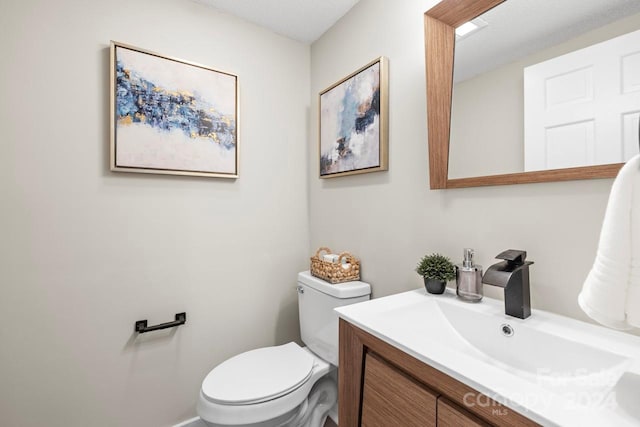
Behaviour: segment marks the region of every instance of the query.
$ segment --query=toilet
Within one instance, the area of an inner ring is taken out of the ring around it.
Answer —
[[[332,310],[338,307],[368,300],[371,292],[370,285],[359,281],[348,282],[334,285],[312,276],[309,271],[298,273],[297,286],[301,335],[306,348],[292,342],[282,345],[251,350],[235,356],[216,366],[204,379],[199,395],[197,410],[199,416],[206,425],[213,427],[237,426],[242,427],[322,427],[329,414],[337,424],[338,315]]]

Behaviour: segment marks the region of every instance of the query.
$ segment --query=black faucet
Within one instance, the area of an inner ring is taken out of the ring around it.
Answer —
[[[485,284],[497,286],[504,288],[505,314],[519,318],[525,319],[531,315],[529,277],[529,265],[534,263],[530,261],[525,261],[527,253],[525,251],[509,249],[496,256],[496,258],[506,260],[488,267],[481,281]]]

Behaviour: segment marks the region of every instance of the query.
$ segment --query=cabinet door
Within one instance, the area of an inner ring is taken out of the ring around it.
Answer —
[[[432,392],[394,367],[375,355],[367,353],[365,360],[361,426],[366,427],[383,427],[396,426],[411,427],[415,426],[425,427],[436,426],[436,414],[437,396]]]
[[[437,403],[437,423],[438,427],[489,427],[490,425],[486,423],[444,398],[440,397]]]

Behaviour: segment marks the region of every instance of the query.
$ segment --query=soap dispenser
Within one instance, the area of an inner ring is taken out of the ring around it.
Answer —
[[[470,248],[465,248],[463,263],[456,266],[456,292],[459,298],[471,302],[479,302],[483,296],[483,289],[482,278],[483,274],[482,270],[482,266],[474,264],[473,259],[474,251]]]

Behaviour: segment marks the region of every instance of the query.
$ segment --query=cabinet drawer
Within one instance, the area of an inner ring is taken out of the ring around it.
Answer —
[[[438,427],[490,427],[490,424],[486,423],[453,403],[444,398],[440,397],[437,403],[437,423]]]
[[[362,400],[362,417],[361,426],[366,427],[381,427],[398,426],[409,427],[418,426],[423,427],[436,426],[436,414],[437,396],[417,382],[406,375],[402,372],[379,357],[371,353],[367,353],[365,360],[363,393]]]

